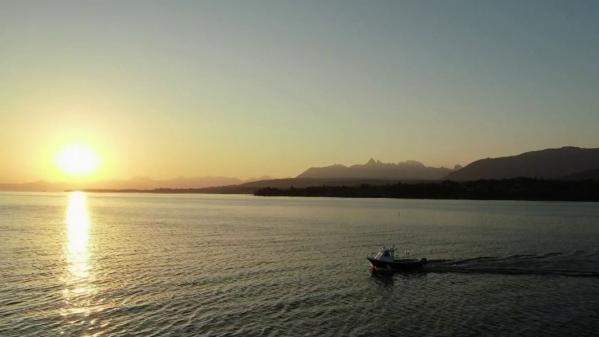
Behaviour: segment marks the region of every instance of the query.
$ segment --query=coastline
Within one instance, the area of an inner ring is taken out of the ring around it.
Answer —
[[[256,191],[253,195],[260,196],[317,197],[368,198],[426,199],[467,200],[504,200],[537,201],[568,201],[595,202],[599,201],[599,181],[595,180],[570,181],[534,179],[530,178],[513,178],[500,180],[483,180],[462,182],[448,181],[409,184],[399,182],[394,184],[373,186],[364,184],[359,186],[312,186],[314,187],[280,189],[267,187]]]
[[[198,188],[166,188],[144,189],[72,189],[56,190],[65,192],[80,191],[94,193],[134,193],[157,194],[220,194],[224,195],[241,194],[268,197],[323,197],[346,198],[373,198],[451,200],[493,200],[599,202],[599,180],[552,180],[529,178],[511,178],[499,180],[455,181],[399,181],[375,184],[357,181],[334,184],[324,181],[307,185],[305,181],[297,180],[298,184],[290,180],[284,185],[271,184],[266,181],[262,184],[249,185],[245,184]],[[13,192],[52,192],[39,190],[16,190]],[[8,192],[13,190],[4,190]]]

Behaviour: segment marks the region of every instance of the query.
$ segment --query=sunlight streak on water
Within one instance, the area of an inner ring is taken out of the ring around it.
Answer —
[[[67,236],[69,269],[71,276],[74,280],[78,280],[88,278],[90,269],[89,260],[89,251],[88,247],[89,241],[89,231],[90,223],[89,216],[86,204],[86,198],[84,192],[72,192],[69,196],[69,203],[67,209],[66,221],[67,227]]]
[[[86,317],[91,312],[89,308],[89,297],[94,291],[91,280],[91,270],[89,244],[90,238],[89,232],[91,224],[88,209],[86,203],[86,195],[82,192],[71,192],[69,195],[68,204],[66,212],[66,260],[68,264],[67,268],[68,272],[65,281],[65,288],[63,292],[64,301],[68,304],[64,314],[82,314]]]

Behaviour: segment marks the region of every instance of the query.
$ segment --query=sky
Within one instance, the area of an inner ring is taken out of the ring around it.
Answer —
[[[465,165],[474,160],[560,146],[599,147],[599,1],[367,1],[0,1],[0,182],[68,179],[54,162],[64,144],[87,144],[101,156],[100,169],[88,179],[107,179],[143,176],[161,179],[178,176],[232,176],[244,178],[266,175],[277,177],[295,176],[310,166],[363,163],[372,157],[388,163],[414,159],[431,166]]]

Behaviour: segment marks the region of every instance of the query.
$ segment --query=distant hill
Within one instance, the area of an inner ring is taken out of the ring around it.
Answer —
[[[246,181],[237,178],[227,177],[210,177],[180,177],[169,179],[159,180],[143,177],[136,177],[126,180],[119,180],[105,181],[86,185],[90,188],[98,187],[101,188],[138,189],[172,188],[200,188],[235,184],[239,184]]]
[[[59,191],[79,189],[96,190],[150,190],[162,188],[171,189],[197,189],[218,186],[237,185],[257,180],[253,179],[244,180],[236,178],[226,177],[181,177],[163,180],[159,180],[143,177],[135,177],[127,180],[111,180],[91,182],[71,183],[65,183],[41,181],[26,183],[18,183],[0,184],[0,190],[23,191]],[[256,178],[259,179],[264,179],[268,177]]]
[[[43,192],[47,191],[49,192],[62,191],[70,186],[66,184],[60,183],[53,183],[45,181],[35,181],[37,182],[19,183],[0,183],[0,191],[22,191],[26,192],[33,191]]]
[[[339,164],[323,167],[311,167],[296,177],[299,178],[341,179],[376,179],[399,180],[436,180],[441,179],[454,170],[446,168],[428,167],[417,161],[408,161],[397,163],[385,163],[372,159],[365,164],[360,164],[349,166],[339,165]]]
[[[272,179],[256,181],[237,185],[221,186],[198,189],[188,192],[202,193],[233,194],[242,193],[252,194],[261,189],[266,188],[288,189],[289,188],[302,188],[314,186],[358,186],[363,184],[374,185],[384,185],[396,182],[396,180],[378,179],[331,178],[285,178],[283,179]]]
[[[528,152],[513,156],[494,158],[481,159],[447,175],[445,179],[460,181],[487,179],[504,179],[520,177],[540,178],[549,179],[576,179],[577,174],[582,174],[579,178],[583,177],[583,172],[588,171],[588,174],[593,174],[593,170],[599,169],[599,148],[589,149],[574,147],[561,147],[563,148],[550,149]]]
[[[85,191],[92,192],[114,192],[112,193],[125,192],[154,193],[202,193],[225,194],[252,194],[261,189],[267,188],[282,189],[289,189],[310,187],[317,186],[358,186],[363,185],[376,186],[392,184],[398,182],[394,180],[368,179],[331,179],[309,178],[284,178],[282,179],[269,179],[249,182],[241,184],[198,188],[170,188],[138,189],[134,189],[86,188]]]

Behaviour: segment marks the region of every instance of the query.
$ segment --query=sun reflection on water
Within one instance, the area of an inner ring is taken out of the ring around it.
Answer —
[[[65,287],[63,291],[64,300],[67,305],[63,314],[82,314],[86,317],[91,311],[89,306],[90,302],[90,297],[94,291],[91,280],[91,276],[90,251],[89,247],[90,239],[90,229],[91,223],[86,201],[86,195],[82,192],[71,192],[69,195],[68,204],[66,212],[66,238],[65,251],[67,266],[67,271],[65,281]]]
[[[80,279],[89,277],[89,250],[88,246],[89,242],[89,231],[90,223],[89,216],[86,204],[86,195],[82,192],[71,192],[69,196],[69,201],[66,218],[67,230],[67,243],[69,266],[69,270],[72,278],[76,279]]]

